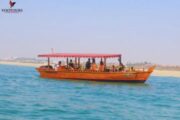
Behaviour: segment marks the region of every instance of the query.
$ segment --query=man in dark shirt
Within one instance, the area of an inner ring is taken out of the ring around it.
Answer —
[[[74,62],[73,64],[72,60],[71,58],[69,65],[71,68],[74,68]]]
[[[91,66],[90,57],[86,63],[86,69],[90,69]]]

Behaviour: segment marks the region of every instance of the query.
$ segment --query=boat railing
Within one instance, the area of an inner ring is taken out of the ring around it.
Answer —
[[[152,72],[154,70],[155,66],[155,65],[151,67],[144,69],[146,68],[139,68],[131,66],[125,66],[121,67],[123,66],[114,65],[110,65],[106,66],[107,67],[103,70],[98,69],[99,67],[98,68],[97,66],[97,70],[85,69],[85,66],[82,66],[82,65],[78,67],[74,68],[72,68],[66,65],[63,65],[59,67],[55,65],[54,67],[51,65],[44,65],[46,66],[41,66],[37,69],[48,71],[59,71],[74,72],[107,72],[105,73],[112,72]]]
[[[122,69],[121,70],[116,68],[117,69],[112,70],[114,69],[110,69],[112,68],[108,66],[105,70],[97,70],[99,69],[95,70],[88,69],[82,68],[74,68],[76,69],[72,68],[68,68],[67,66],[61,66],[60,68],[56,67],[52,68],[54,67],[50,66],[46,65],[47,66],[42,66],[38,68],[39,70],[44,71],[49,71],[64,72],[96,72],[94,73],[101,72],[107,72],[105,73],[111,72],[109,73],[115,72],[113,73],[118,72],[122,72],[120,73],[129,72],[150,72],[154,70],[154,67],[149,67],[151,68],[147,69],[142,68],[144,69],[139,69],[131,67],[125,67]]]

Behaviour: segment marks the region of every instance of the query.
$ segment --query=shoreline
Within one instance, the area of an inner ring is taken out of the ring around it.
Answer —
[[[166,70],[157,70],[155,69],[153,73],[150,75],[154,76],[169,77],[180,77],[180,71]],[[19,66],[34,67],[38,67],[44,65],[46,64],[40,63],[27,63],[29,62],[25,63],[19,62],[3,61],[0,61],[0,65],[12,65]]]
[[[43,63],[27,63],[29,62],[25,63],[26,62],[22,63],[24,62],[18,62],[4,61],[0,61],[0,65],[9,65],[20,66],[33,67],[38,67],[44,65]]]
[[[164,77],[162,76],[167,77],[179,77],[180,79],[180,71],[166,70],[157,70],[155,69],[152,74],[152,76],[157,76]]]

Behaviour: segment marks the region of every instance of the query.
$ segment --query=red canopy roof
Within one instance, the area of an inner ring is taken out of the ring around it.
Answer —
[[[37,56],[40,57],[44,57],[48,58],[53,57],[70,57],[85,58],[110,58],[119,57],[122,55],[120,54],[81,54],[67,53],[53,53],[51,54],[41,54]]]

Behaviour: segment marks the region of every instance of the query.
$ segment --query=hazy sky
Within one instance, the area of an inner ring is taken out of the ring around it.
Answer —
[[[13,0],[17,2],[14,8],[22,8],[24,13],[18,14],[6,14],[0,11],[0,58],[13,56],[22,57],[22,56],[29,57],[36,57],[37,54],[50,52],[51,48],[55,48],[55,52],[88,53],[122,53],[124,62],[138,62],[147,61],[164,64],[175,64],[180,65],[180,0]],[[8,0],[0,0],[0,9],[9,8]]]

